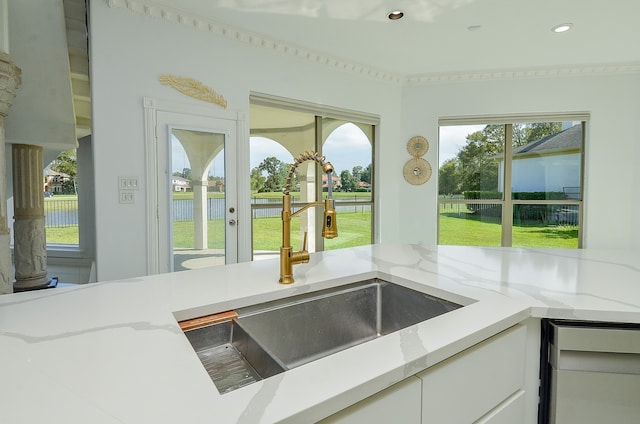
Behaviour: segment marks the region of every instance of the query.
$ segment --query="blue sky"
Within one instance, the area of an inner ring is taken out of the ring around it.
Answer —
[[[462,147],[467,143],[466,136],[474,132],[482,130],[486,125],[461,125],[457,126],[440,126],[439,143],[440,143],[439,156],[439,167],[448,159],[455,157]]]

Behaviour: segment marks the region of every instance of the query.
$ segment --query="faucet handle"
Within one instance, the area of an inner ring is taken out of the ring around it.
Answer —
[[[302,246],[302,251],[306,251],[307,249],[307,231],[305,231],[304,234]]]

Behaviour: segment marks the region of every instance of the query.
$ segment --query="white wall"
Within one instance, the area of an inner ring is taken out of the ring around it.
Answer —
[[[215,89],[228,100],[228,110],[248,113],[250,92],[253,91],[379,115],[381,119],[381,141],[377,154],[385,158],[378,171],[384,176],[380,196],[391,203],[382,207],[381,218],[384,223],[381,238],[397,229],[398,200],[394,187],[398,182],[400,162],[394,157],[405,148],[397,136],[400,124],[400,87],[395,84],[295,58],[179,25],[131,13],[122,8],[110,8],[102,1],[92,2],[90,10],[92,103],[93,107],[93,141],[95,164],[97,277],[100,281],[146,274],[146,213],[144,191],[140,193],[135,204],[118,204],[117,176],[140,176],[141,187],[145,187],[143,98],[147,97],[213,107],[219,106],[194,100],[158,82],[158,76],[165,73],[194,78]],[[249,173],[248,158],[244,158],[247,168],[239,171]]]
[[[584,248],[640,248],[640,231],[637,224],[640,207],[639,185],[640,181],[640,124],[640,75],[582,76],[497,81],[496,80],[408,85],[403,89],[403,140],[415,134],[422,134],[430,140],[432,147],[426,156],[433,166],[438,163],[437,141],[439,117],[522,114],[588,111],[591,115],[586,134],[585,223]],[[396,239],[403,241],[435,243],[437,235],[436,178],[421,186],[400,185],[400,197],[406,199],[402,219],[406,224],[401,227]]]
[[[61,151],[77,148],[74,108],[72,96],[67,43],[63,5],[60,1],[8,1],[9,45],[12,59],[22,72],[22,82],[17,91],[5,123],[6,141],[13,144],[28,144],[42,146],[45,150],[45,157],[55,158]]]
[[[158,75],[166,73],[195,78],[214,88],[227,98],[229,110],[248,113],[249,93],[253,91],[380,115],[381,121],[376,166],[380,212],[379,241],[436,243],[437,229],[437,153],[438,118],[442,116],[488,115],[585,111],[591,113],[587,136],[585,247],[599,248],[640,247],[640,229],[635,224],[640,206],[640,149],[637,145],[640,138],[640,75],[584,76],[513,80],[412,84],[401,85],[297,58],[177,24],[135,14],[121,8],[109,8],[104,1],[92,2],[90,12],[94,155],[96,186],[96,241],[98,281],[146,274],[146,217],[145,192],[141,192],[135,205],[118,204],[117,179],[119,175],[140,176],[141,187],[145,187],[143,96],[198,105],[204,104],[158,83]],[[413,186],[404,181],[401,168],[410,157],[406,150],[406,140],[415,135],[424,135],[432,146],[425,157],[434,168],[434,176],[425,185]],[[248,174],[248,158],[243,158],[247,168],[239,170]]]
[[[519,158],[512,161],[512,192],[563,192],[565,187],[580,187],[581,154],[577,153],[569,154],[564,153],[555,155]],[[498,176],[498,191],[502,191],[504,184],[504,163],[501,161],[499,165]]]

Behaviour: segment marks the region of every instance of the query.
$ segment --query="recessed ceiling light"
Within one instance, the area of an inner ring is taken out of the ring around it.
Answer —
[[[564,23],[554,26],[552,29],[553,32],[557,33],[561,33],[569,31],[573,26],[573,24],[571,23]]]
[[[401,19],[404,15],[404,12],[400,10],[396,10],[389,12],[387,15],[388,19],[393,20],[397,20]]]

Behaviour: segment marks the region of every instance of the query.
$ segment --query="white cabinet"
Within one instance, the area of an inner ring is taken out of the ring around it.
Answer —
[[[558,370],[555,376],[555,388],[559,393],[552,402],[552,410],[551,423],[579,424],[603,423],[636,424],[640,421],[640,375]]]
[[[377,423],[384,424],[393,423],[412,424],[419,424],[421,420],[421,380],[415,377],[411,377],[386,389],[325,419],[319,422],[325,424],[373,424]]]
[[[475,422],[475,424],[506,424],[523,423],[523,412],[525,409],[526,396],[524,391],[521,390],[516,393],[501,403],[491,411]]]
[[[510,424],[528,422],[525,418],[526,403],[525,380],[527,326],[516,325],[420,373],[382,391],[323,420],[323,424],[419,423],[426,424]]]
[[[526,327],[517,325],[440,363],[417,375],[422,381],[422,424],[430,423],[467,424],[477,422],[489,423],[516,422],[525,422],[525,403],[524,399],[526,352]]]

